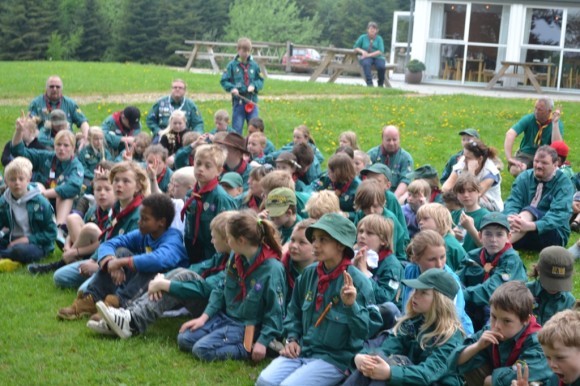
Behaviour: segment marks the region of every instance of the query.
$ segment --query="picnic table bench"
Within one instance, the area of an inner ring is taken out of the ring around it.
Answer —
[[[193,46],[192,50],[176,50],[175,54],[184,56],[188,58],[185,68],[186,72],[190,70],[194,60],[209,60],[214,71],[219,72],[221,71],[216,59],[234,59],[237,54],[235,51],[238,43],[219,42],[192,40],[185,40],[185,44]],[[275,56],[268,56],[262,55],[261,50],[269,46],[266,44],[258,44],[252,44],[252,58],[259,66],[263,76],[267,78],[268,74],[266,67],[266,63],[270,61],[277,61],[280,59]],[[234,52],[228,52],[214,51],[214,48],[225,49],[233,49]]]

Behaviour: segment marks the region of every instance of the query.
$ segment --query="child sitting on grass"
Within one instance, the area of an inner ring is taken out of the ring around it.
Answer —
[[[215,128],[208,133],[211,134],[210,140],[213,140],[213,135],[219,132],[224,132],[228,133],[230,132],[234,132],[233,128],[230,125],[230,117],[227,111],[223,109],[220,109],[215,112],[214,116],[214,120]]]
[[[248,189],[248,185],[249,174],[252,168],[248,162],[243,157],[248,153],[246,147],[246,141],[242,136],[236,133],[228,133],[222,140],[215,139],[213,143],[221,145],[225,148],[227,156],[223,166],[222,175],[228,172],[235,172],[242,176],[243,181],[244,191]]]
[[[534,314],[539,324],[544,325],[554,315],[562,310],[574,308],[576,300],[572,293],[574,264],[574,258],[569,251],[562,247],[558,246],[552,246],[544,248],[540,253],[538,264],[533,266],[532,273],[529,275],[537,280],[525,284],[532,293],[534,297]]]
[[[303,219],[297,214],[296,203],[296,196],[294,191],[288,188],[282,188],[277,188],[269,192],[266,200],[265,211],[258,215],[262,218],[269,218],[276,226],[280,233],[282,245],[286,244],[290,239],[295,225]]]
[[[98,333],[106,335],[116,335],[121,338],[125,339],[137,334],[144,334],[149,326],[161,317],[165,311],[178,309],[184,306],[193,316],[199,316],[206,306],[212,290],[222,286],[225,275],[224,270],[230,255],[231,249],[228,244],[225,229],[228,222],[234,212],[226,211],[217,215],[210,224],[212,237],[212,242],[216,248],[216,254],[210,259],[192,265],[188,268],[177,268],[165,274],[158,274],[148,283],[148,291],[133,302],[125,309],[111,307],[101,301],[95,304],[102,320],[89,320],[87,327]]]
[[[233,214],[226,226],[228,244],[235,254],[227,263],[223,288],[216,288],[211,294],[209,302],[202,315],[183,324],[177,337],[179,349],[191,353],[200,360],[210,361],[232,359],[237,360],[250,358],[256,362],[263,360],[266,354],[266,348],[279,337],[282,327],[286,286],[284,268],[280,262],[281,248],[275,227],[270,221],[259,219],[253,210],[245,210]]]
[[[45,198],[34,184],[30,184],[33,166],[29,160],[23,157],[17,157],[8,164],[5,170],[5,179],[7,188],[0,199],[0,223],[4,229],[0,244],[0,272],[8,272],[17,269],[20,265],[37,261],[51,253],[54,249],[54,241],[57,232],[56,225],[53,220],[53,212],[49,201]]]
[[[457,180],[453,188],[456,195],[463,208],[458,217],[457,227],[453,229],[456,238],[462,245],[466,252],[476,249],[481,246],[481,240],[479,236],[479,230],[482,219],[486,214],[490,213],[488,209],[480,207],[480,194],[481,188],[478,180],[472,173],[463,173]]]
[[[417,212],[421,206],[425,205],[428,201],[428,197],[430,196],[431,189],[429,186],[428,182],[422,179],[417,179],[410,183],[407,189],[407,203],[402,206],[403,213],[405,218],[407,228],[410,238],[414,237],[415,234],[419,232],[419,226],[417,220]]]
[[[356,133],[353,131],[344,131],[346,132],[342,132],[339,136],[339,146],[345,146],[349,147],[354,151],[359,149],[359,147]]]
[[[144,153],[147,148],[151,145],[152,140],[150,134],[142,132],[135,136],[134,142],[130,145],[129,144],[125,145],[125,148],[115,159],[116,162],[126,161],[145,162]]]
[[[130,301],[147,289],[148,282],[158,273],[165,272],[180,266],[184,266],[187,262],[187,255],[183,244],[183,240],[180,231],[170,227],[175,215],[173,204],[170,198],[163,194],[152,194],[143,200],[139,220],[139,229],[113,238],[100,245],[98,252],[98,260],[99,269],[85,291],[77,297],[71,306],[59,310],[57,315],[60,320],[74,320],[97,313],[96,302],[104,300],[116,306],[127,307]]]
[[[307,187],[303,181],[299,179],[301,173],[302,167],[298,162],[296,157],[293,153],[289,152],[283,152],[276,158],[276,169],[285,171],[291,174],[292,178],[295,183],[295,191],[302,192],[307,191]]]
[[[172,112],[169,118],[169,123],[167,127],[159,132],[160,139],[159,140],[159,144],[167,150],[168,154],[165,162],[171,169],[174,165],[174,161],[175,153],[184,146],[183,136],[188,132],[187,127],[187,120],[186,113],[180,109]]]
[[[260,117],[256,117],[251,119],[248,123],[248,134],[252,134],[255,132],[261,132],[265,134],[265,129],[264,122]],[[276,148],[272,142],[266,137],[266,146],[264,150],[264,154],[267,155],[276,151]]]
[[[261,165],[265,163],[265,155],[264,151],[266,146],[266,142],[267,138],[265,136],[262,132],[256,132],[248,135],[247,140],[247,150],[249,154],[249,158],[252,163],[256,166]]]
[[[438,384],[462,386],[462,380],[456,375],[447,372],[447,359],[454,349],[461,344],[465,334],[455,311],[454,300],[459,290],[459,286],[450,273],[433,267],[421,274],[417,279],[402,280],[406,286],[415,289],[407,305],[405,316],[398,320],[393,330],[393,335],[383,342],[377,353],[366,350],[356,355],[354,359],[357,369],[343,385],[348,386],[378,385],[405,385],[429,385]]]
[[[148,146],[145,151],[144,156],[147,169],[152,168],[155,172],[155,177],[157,185],[162,192],[167,192],[169,183],[171,179],[172,171],[167,165],[168,152],[166,148],[159,144]]]
[[[455,370],[464,376],[467,385],[478,385],[509,386],[517,377],[515,363],[525,363],[532,377],[532,381],[547,383],[552,374],[547,364],[546,358],[538,341],[537,333],[541,328],[532,314],[534,300],[532,295],[523,282],[512,281],[502,285],[496,289],[489,301],[491,309],[490,324],[465,340],[463,346],[458,347],[450,357],[450,369]]]
[[[261,180],[269,173],[273,170],[272,165],[266,164],[252,169],[249,176],[248,185],[249,189],[240,196],[239,204],[238,206],[243,209],[249,208],[259,213],[263,198],[263,192],[261,184]]]
[[[340,213],[340,207],[338,198],[333,192],[329,191],[321,191],[319,192],[315,192],[311,195],[306,203],[304,210],[309,218],[316,220],[320,219],[324,215],[328,213]]]
[[[94,172],[100,162],[105,160],[112,161],[113,159],[109,151],[105,146],[103,130],[97,126],[91,126],[88,131],[88,145],[83,147],[78,153],[78,157],[84,169],[84,179],[83,188],[86,189],[86,193],[92,194],[93,192],[91,185],[94,176]]]

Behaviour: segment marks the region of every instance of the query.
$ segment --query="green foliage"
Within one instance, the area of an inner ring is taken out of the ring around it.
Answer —
[[[408,64],[407,62],[406,68],[407,68],[409,72],[414,73],[420,72],[425,70],[426,68],[424,63],[416,59],[411,59]]]
[[[84,5],[79,13],[79,17],[83,24],[79,39],[79,46],[76,52],[76,58],[85,61],[97,61],[102,59],[110,42],[110,36],[106,27],[105,19],[98,0],[85,0]]]
[[[321,28],[316,14],[309,18],[299,18],[300,10],[294,0],[281,0],[274,2],[267,0],[234,0],[229,12],[230,20],[226,30],[225,40],[236,41],[239,37],[244,36],[256,41],[284,42],[289,41],[297,43],[310,43],[317,40],[321,33]],[[256,22],[247,22],[250,20],[256,20]]]

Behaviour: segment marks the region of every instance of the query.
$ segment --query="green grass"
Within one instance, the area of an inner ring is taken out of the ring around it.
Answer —
[[[164,319],[155,324],[146,335],[123,341],[97,336],[87,329],[84,322],[58,322],[55,317],[57,310],[71,303],[76,293],[55,289],[50,276],[33,277],[23,269],[3,275],[0,284],[0,291],[3,295],[0,322],[0,377],[2,384],[182,384],[209,385],[252,385],[263,365],[256,366],[245,362],[202,363],[179,351],[176,344],[177,330],[184,319]],[[460,148],[459,131],[467,127],[478,128],[485,142],[502,151],[504,132],[523,115],[532,111],[534,99],[502,99],[461,95],[429,97],[406,95],[397,90],[381,90],[362,87],[267,80],[263,94],[280,98],[260,102],[261,115],[266,123],[266,133],[277,146],[290,141],[293,127],[303,123],[309,126],[321,150],[328,157],[337,145],[339,132],[352,129],[358,133],[361,147],[365,150],[380,143],[381,128],[386,124],[395,124],[401,128],[402,146],[413,154],[416,166],[431,162],[440,172],[448,157]],[[195,99],[196,93],[223,95],[217,75],[185,74],[174,69],[152,66],[115,64],[37,62],[13,63],[0,62],[0,99],[20,98],[28,101],[43,92],[46,76],[57,73],[63,76],[67,95],[103,96],[120,94],[167,93],[171,79],[182,77],[188,82],[190,95]],[[0,107],[0,140],[2,144],[10,139],[15,119],[28,104],[11,105],[5,101]],[[579,144],[580,136],[573,126],[580,120],[579,103],[563,102],[566,139],[569,144]],[[112,112],[122,109],[125,105],[101,102],[82,105],[82,109],[93,124],[99,124]],[[229,101],[200,101],[198,105],[209,130],[214,112],[219,108],[231,109]],[[503,197],[507,197],[513,179],[505,175],[502,184]],[[576,170],[580,167],[580,155],[573,151],[569,157]],[[537,254],[521,253],[527,266],[536,261]],[[284,99],[285,95],[319,95],[314,99]],[[575,275],[574,294],[580,298],[580,275]],[[137,103],[144,113],[151,107],[151,103]],[[341,95],[358,95],[356,99],[341,99]]]

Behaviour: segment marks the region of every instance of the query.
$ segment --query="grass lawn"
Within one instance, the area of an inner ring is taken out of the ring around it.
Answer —
[[[70,305],[76,292],[55,289],[50,276],[30,276],[24,268],[15,272],[1,275],[0,292],[4,294],[0,322],[0,377],[2,384],[182,384],[209,385],[252,385],[263,366],[231,361],[217,364],[202,363],[179,351],[176,344],[177,330],[184,319],[164,319],[154,325],[146,335],[123,341],[97,336],[87,329],[84,322],[58,322],[55,317],[58,308]],[[361,148],[366,150],[380,143],[381,128],[386,124],[395,124],[401,128],[402,146],[414,156],[416,167],[429,162],[441,171],[448,158],[460,148],[460,138],[457,134],[462,128],[473,127],[479,130],[484,141],[503,152],[503,138],[506,130],[523,115],[533,111],[534,100],[497,99],[463,95],[423,97],[404,94],[398,90],[374,89],[358,86],[348,86],[267,80],[263,94],[277,98],[260,102],[260,113],[266,124],[266,134],[278,147],[291,140],[293,128],[301,123],[310,127],[318,145],[327,158],[337,146],[339,132],[352,129],[358,133]],[[195,100],[195,93],[223,95],[219,82],[219,75],[188,74],[164,67],[125,64],[68,63],[55,62],[0,62],[0,101],[0,138],[2,145],[11,138],[15,119],[27,104],[10,104],[11,99],[31,99],[43,92],[46,79],[50,74],[60,74],[64,80],[65,96],[99,96],[169,92],[170,80],[179,77],[187,80],[190,95]],[[566,139],[569,144],[579,143],[580,135],[572,126],[580,120],[580,104],[563,101],[563,121],[566,126]],[[122,109],[125,105],[100,102],[81,105],[82,109],[92,123],[99,125],[110,113]],[[219,109],[232,110],[228,101],[206,101],[197,103],[208,129],[212,128],[213,114]],[[504,174],[502,185],[504,199],[509,194],[512,178]],[[572,150],[570,159],[576,170],[580,166],[580,155]],[[521,253],[528,266],[538,258],[536,254]],[[580,298],[580,275],[575,275],[574,294]],[[145,117],[152,104],[136,103]],[[283,98],[287,95],[311,95],[314,99]]]

